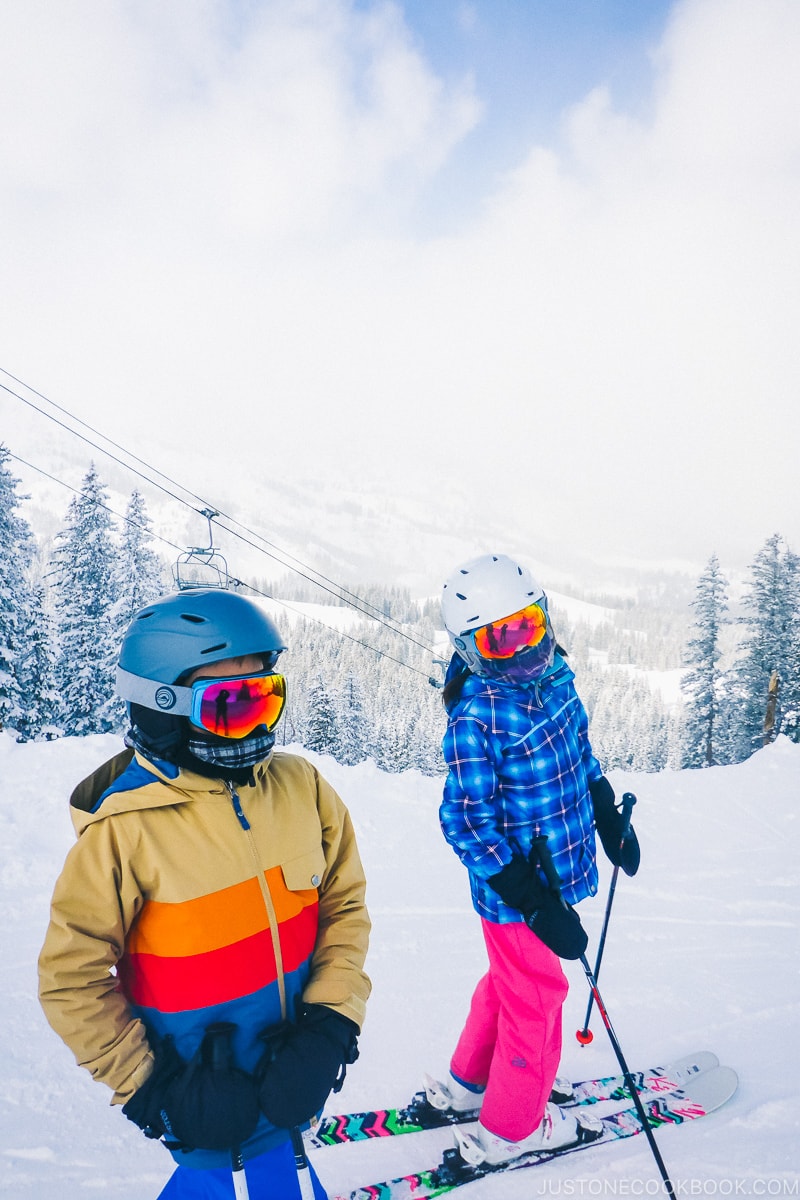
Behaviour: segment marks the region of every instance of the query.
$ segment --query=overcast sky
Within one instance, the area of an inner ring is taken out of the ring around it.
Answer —
[[[800,4],[795,0],[408,0],[396,3],[344,0],[3,0],[0,15],[0,365],[176,476],[204,461],[203,495],[216,479],[274,472],[300,486],[369,487],[410,498],[452,522],[451,502],[466,490],[491,514],[526,520],[583,553],[744,562],[777,530],[800,552],[800,403]],[[0,401],[0,436],[13,451],[30,452],[38,418],[7,396]]]

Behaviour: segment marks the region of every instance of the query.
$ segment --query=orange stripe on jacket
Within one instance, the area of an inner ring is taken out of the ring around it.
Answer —
[[[153,954],[163,956],[188,956],[221,949],[253,936],[269,928],[267,910],[258,879],[254,877],[227,888],[187,901],[172,903],[148,900],[126,940],[126,951],[131,954]],[[277,866],[264,872],[280,927],[308,907],[317,908],[317,890],[288,891],[281,868]]]
[[[181,1012],[227,1002],[252,993],[275,982],[277,973],[271,935],[267,929],[230,945],[192,955],[166,956],[139,952],[126,954],[117,966],[124,993],[132,1003],[165,1012]],[[289,974],[310,957],[315,947],[318,922],[318,907],[316,903],[304,907],[294,916],[279,925],[284,972]]]

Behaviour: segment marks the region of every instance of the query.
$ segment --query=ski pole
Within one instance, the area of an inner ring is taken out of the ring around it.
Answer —
[[[229,1022],[217,1022],[208,1027],[204,1039],[204,1049],[208,1055],[208,1060],[214,1069],[228,1068],[232,1059],[232,1048],[231,1039],[236,1026]],[[240,1147],[236,1147],[231,1150],[231,1163],[234,1193],[236,1200],[250,1200],[243,1159]]]
[[[302,1135],[299,1127],[295,1126],[291,1132],[291,1137],[300,1192],[301,1200],[314,1200],[314,1190],[308,1160],[305,1151]]]
[[[234,1192],[236,1200],[250,1200],[250,1197],[241,1150],[237,1148],[231,1152],[232,1171]]]
[[[640,1096],[633,1079],[604,1003],[598,989],[597,983],[585,954],[580,955],[580,961],[604,1024],[638,1116],[666,1190],[669,1196],[675,1197],[675,1190],[657,1144]],[[540,865],[545,874],[551,889],[565,907],[569,907],[561,894],[560,880],[544,837],[536,839]]]
[[[301,1200],[314,1200],[314,1188],[309,1163],[305,1151],[302,1133],[299,1126],[293,1126],[290,1131],[290,1135]],[[284,1020],[281,1024],[268,1033],[261,1033],[261,1039],[266,1044],[270,1062],[274,1061],[277,1051],[284,1042],[287,1032],[292,1026],[290,1022]]]
[[[596,981],[599,975],[614,896],[620,869],[618,862],[614,867],[612,875],[602,929],[593,973]],[[620,846],[627,835],[630,824],[632,809],[636,802],[636,797],[631,793],[625,793],[622,798],[621,813],[623,820],[623,826],[620,842]],[[591,991],[583,1028],[575,1033],[579,1043],[584,1046],[590,1044],[593,1039],[593,1033],[589,1028],[589,1024],[595,995]]]

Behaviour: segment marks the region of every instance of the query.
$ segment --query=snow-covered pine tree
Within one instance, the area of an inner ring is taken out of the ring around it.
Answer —
[[[113,619],[118,601],[116,564],[118,553],[113,540],[113,521],[107,505],[107,494],[92,463],[79,492],[70,503],[63,528],[57,535],[53,557],[56,624],[59,646],[56,674],[61,701],[59,722],[65,733],[80,736],[121,730],[124,723],[124,707],[114,694],[114,674],[122,631]]]
[[[408,719],[397,708],[388,710],[377,720],[374,732],[374,746],[372,756],[380,769],[386,772],[402,772],[412,765],[410,748],[412,733]]]
[[[34,538],[29,526],[17,511],[22,498],[17,491],[20,481],[13,475],[9,466],[10,453],[5,445],[0,442],[0,730],[7,729],[16,730],[23,714],[26,701],[21,694],[19,671],[23,630],[26,623],[24,617],[30,594],[27,575],[35,550]]]
[[[678,770],[682,768],[684,749],[684,721],[685,717],[684,706],[677,706],[668,714],[666,724],[666,739],[667,745],[665,767],[672,770]]]
[[[441,691],[424,684],[418,712],[411,732],[410,765],[426,775],[435,776],[446,772],[441,748],[442,738],[446,725],[446,717],[441,700]]]
[[[338,746],[336,757],[339,762],[345,765],[354,765],[365,760],[367,756],[365,745],[367,741],[367,732],[363,691],[360,683],[354,671],[350,670],[346,676],[336,703],[337,738]]]
[[[315,752],[335,756],[339,749],[336,707],[332,696],[322,676],[318,674],[309,685],[307,696],[307,714],[303,739],[303,743],[306,748]]]
[[[720,635],[727,618],[728,587],[716,554],[712,554],[704,571],[698,581],[695,599],[691,602],[695,614],[694,633],[687,643],[686,660],[688,668],[681,685],[686,698],[685,713],[683,767],[710,766],[724,761],[720,738],[720,717],[723,704],[723,675],[720,665],[721,654]]]
[[[50,739],[59,736],[62,731],[58,723],[59,697],[56,682],[56,653],[52,619],[46,607],[45,588],[41,585],[31,589],[29,603],[25,606],[23,640],[25,649],[20,661],[18,676],[24,702],[22,714],[17,723],[18,736],[24,740]]]
[[[617,769],[643,771],[659,771],[666,765],[668,750],[668,719],[661,697],[652,691],[643,677],[630,674],[617,667],[588,670],[582,674],[581,687],[584,679],[594,685],[585,690],[592,697],[589,730],[593,749],[605,770]]]
[[[745,613],[740,619],[747,631],[742,641],[742,656],[733,669],[733,678],[737,696],[737,716],[731,757],[735,760],[745,759],[773,736],[781,727],[785,715],[795,707],[797,655],[798,604],[800,597],[800,575],[797,556],[786,549],[781,535],[773,534],[757,554],[752,564]],[[774,674],[776,679],[773,731],[765,730],[765,721],[771,701],[770,684]]]
[[[786,637],[785,678],[779,695],[781,699],[780,709],[776,717],[775,733],[779,732],[800,743],[800,556],[787,548],[785,556],[785,564],[787,579],[787,597],[789,616]]]
[[[126,511],[118,564],[118,598],[116,615],[123,629],[135,613],[155,599],[169,590],[161,563],[151,547],[152,537],[152,526],[142,494],[136,488],[131,495]]]
[[[429,777],[443,774],[445,769],[441,751],[442,729],[435,730],[428,720],[426,713],[422,712],[411,724],[409,732],[408,766]]]

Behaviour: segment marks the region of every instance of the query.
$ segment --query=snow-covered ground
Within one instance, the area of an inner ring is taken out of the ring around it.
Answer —
[[[729,1106],[702,1121],[659,1134],[659,1145],[680,1196],[800,1194],[800,1052],[795,1032],[800,1014],[800,958],[798,940],[800,747],[781,739],[742,765],[699,771],[636,776],[611,773],[616,789],[636,792],[635,820],[644,858],[635,880],[620,879],[600,983],[611,1018],[632,1068],[665,1060],[708,1047],[739,1072],[741,1088]],[[36,959],[46,924],[50,891],[72,837],[66,799],[74,784],[120,746],[113,736],[23,746],[0,734],[0,901],[3,910],[0,986],[0,1193],[9,1200],[147,1199],[156,1196],[172,1167],[166,1151],[143,1138],[109,1103],[106,1089],[92,1082],[46,1025],[36,999]],[[332,1111],[403,1101],[419,1087],[422,1071],[444,1072],[471,993],[485,961],[477,917],[470,910],[465,872],[439,834],[437,811],[441,782],[415,774],[385,775],[368,762],[352,769],[316,759],[354,814],[367,874],[374,929],[368,965],[374,984],[360,1054]],[[464,1190],[464,1200],[528,1200],[535,1195],[642,1196],[659,1194],[660,1181],[643,1137],[528,1171],[484,1181]],[[314,1162],[331,1195],[366,1182],[428,1165],[451,1135],[436,1133],[314,1152]],[[580,1048],[573,1033],[583,1024],[588,990],[579,964],[567,965],[572,988],[565,1011],[562,1073],[581,1079],[617,1068],[600,1021],[591,1047]],[[581,905],[581,915],[594,941],[601,926],[609,869],[604,867],[599,898]]]
[[[347,630],[364,619],[363,613],[353,606],[276,600],[270,598],[254,597],[257,604],[281,626],[288,623],[290,627],[294,626],[298,619],[312,620],[330,629]]]
[[[564,613],[572,624],[584,623],[593,628],[598,625],[605,623],[613,623],[616,614],[614,609],[592,602],[580,600],[562,592],[556,591],[545,585],[550,609]]]

